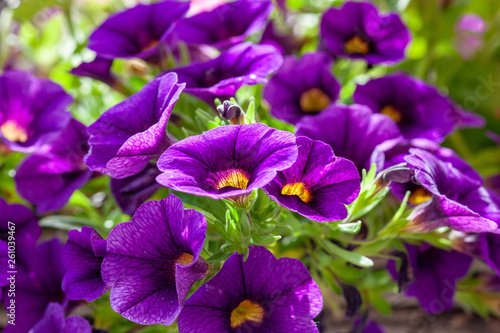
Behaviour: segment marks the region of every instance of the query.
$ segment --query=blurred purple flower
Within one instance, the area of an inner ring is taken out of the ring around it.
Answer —
[[[101,265],[106,253],[106,241],[93,229],[84,225],[80,231],[76,230],[70,230],[68,236],[68,240],[64,246],[62,258],[65,266],[67,270],[62,281],[62,289],[66,292],[68,299],[79,300],[85,299],[90,302],[100,297],[109,289],[103,281],[101,274]]]
[[[482,17],[476,14],[466,14],[459,17],[456,22],[454,29],[456,37],[455,42],[455,46],[457,51],[464,60],[471,60],[479,50],[483,47],[484,41],[483,35],[488,29],[487,23],[483,19]]]
[[[158,158],[166,148],[174,142],[165,132],[170,114],[184,87],[184,84],[178,84],[176,75],[171,73],[146,84],[140,91],[108,110],[94,123],[88,127],[90,151],[85,157],[85,161],[91,170],[107,174],[114,178],[126,178],[139,173],[147,167],[150,160]]]
[[[330,57],[323,53],[310,53],[304,55],[299,59],[292,56],[286,57],[282,66],[274,76],[269,81],[264,89],[263,96],[271,106],[271,114],[279,119],[295,124],[305,115],[317,114],[339,98],[340,85],[330,72],[330,68],[332,61]]]
[[[64,310],[59,303],[49,303],[46,309],[43,317],[28,333],[91,333],[92,329],[90,323],[85,319],[79,316],[72,316],[65,318]]]
[[[46,79],[37,78],[27,71],[11,70],[3,73],[0,77],[0,142],[2,141],[12,150],[27,153],[32,153],[54,138],[69,122],[71,114],[64,109],[74,100],[59,85]]]
[[[273,9],[273,3],[269,0],[239,0],[220,5],[209,12],[203,12],[193,16],[181,20],[176,23],[171,35],[174,41],[182,41],[188,44],[203,44],[212,46],[220,49],[224,49],[242,42],[251,34],[263,28]]]
[[[288,258],[275,259],[271,252],[263,247],[250,246],[248,259],[244,261],[243,256],[236,253],[227,259],[219,273],[196,291],[185,303],[178,320],[179,333],[195,333],[216,332],[220,333],[241,332],[300,332],[305,333],[320,332],[312,319],[321,311],[323,304],[321,292],[317,284],[312,278],[303,263],[296,259]]]
[[[401,135],[396,123],[387,116],[382,114],[373,114],[366,106],[358,105],[349,105],[333,104],[323,110],[320,114],[312,116],[305,116],[296,124],[296,134],[299,136],[306,136],[314,140],[320,140],[330,145],[333,149],[335,155],[349,159],[355,164],[358,170],[364,169],[370,169],[370,158],[376,147],[380,144],[385,144],[389,146],[396,143],[401,139]]]
[[[167,55],[167,48],[169,47],[166,43],[169,32],[171,32],[174,23],[185,16],[189,8],[189,2],[173,1],[168,0],[150,4],[139,4],[134,7],[112,15],[106,20],[89,36],[88,47],[102,57],[109,58],[140,58],[155,63],[159,62],[162,57]]]
[[[124,89],[123,84],[118,77],[111,72],[111,68],[113,61],[113,59],[104,58],[97,55],[93,61],[87,63],[83,62],[78,66],[70,71],[71,74],[78,76],[84,77],[88,77],[93,79],[98,80],[106,84],[112,88],[122,93],[127,93]]]
[[[291,133],[274,129],[259,123],[244,125],[229,125],[216,128],[197,136],[191,136],[171,146],[161,157],[158,162],[158,167],[163,173],[157,177],[157,181],[164,186],[169,187],[175,190],[218,199],[248,195],[255,189],[261,188],[267,184],[276,176],[277,172],[289,168],[297,158],[297,148],[295,136]]]
[[[48,149],[39,151],[25,159],[17,168],[15,177],[16,187],[20,195],[35,206],[38,214],[62,208],[70,198],[74,191],[82,187],[91,177],[92,173],[83,162],[83,158],[88,151],[88,137],[85,126],[73,118],[68,125],[50,145]]]
[[[411,36],[409,31],[397,13],[384,15],[380,14],[375,6],[368,2],[356,2],[348,1],[340,9],[332,8],[324,13],[321,22],[321,42],[324,48],[335,56],[365,59],[369,64],[395,63],[405,58],[405,48],[409,44]]]
[[[320,141],[314,141],[305,137],[298,137],[296,142],[298,146],[298,157],[295,163],[289,168],[278,172],[276,177],[267,185],[263,189],[271,198],[287,208],[311,219],[320,222],[341,220],[348,216],[346,206],[353,202],[359,194],[360,186],[360,176],[355,166],[351,161],[335,156],[330,146]]]
[[[403,136],[407,139],[424,138],[440,142],[457,127],[480,127],[484,125],[484,120],[478,115],[466,112],[453,104],[450,99],[440,94],[437,89],[413,77],[399,73],[371,80],[364,85],[359,85],[354,93],[353,98],[356,103],[368,106],[373,112],[385,114],[392,118],[398,125]]]
[[[453,300],[457,282],[466,275],[472,262],[472,257],[456,251],[448,251],[436,248],[424,242],[420,246],[405,244],[412,273],[413,280],[409,285],[405,295],[417,298],[422,308],[429,314],[436,314],[450,309],[453,305]],[[388,269],[394,279],[397,279],[396,265],[394,261],[388,262]]]
[[[285,31],[278,30],[275,25],[271,19],[268,23],[263,33],[259,44],[268,45],[275,47],[278,52],[283,55],[290,55],[299,52],[302,47],[306,42],[306,40],[303,36],[302,38],[294,34],[294,32],[292,28],[293,24],[284,27]]]
[[[214,99],[218,98],[222,100],[226,100],[235,95],[236,91],[243,85],[253,85],[267,82],[266,76],[276,71],[282,64],[282,58],[272,46],[254,45],[250,43],[243,43],[230,48],[223,52],[215,59],[178,68],[168,71],[177,73],[180,82],[186,82],[186,87],[185,92],[199,98],[210,105],[214,105]]]
[[[106,285],[111,286],[110,300],[112,308],[126,318],[142,325],[159,324],[169,325],[174,322],[193,283],[204,278],[209,267],[200,255],[204,243],[207,224],[203,214],[191,209],[185,210],[180,199],[171,193],[165,200],[147,202],[139,208],[130,222],[121,223],[114,227],[107,239],[107,252],[102,265],[102,277]]]

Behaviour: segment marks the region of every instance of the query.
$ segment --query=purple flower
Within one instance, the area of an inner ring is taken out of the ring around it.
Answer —
[[[31,254],[27,269],[17,267],[16,282],[15,307],[16,319],[22,318],[22,320],[16,320],[14,325],[8,324],[3,331],[6,333],[25,333],[31,328],[43,317],[46,307],[52,302],[60,303],[65,308],[70,307],[69,302],[61,288],[61,283],[65,271],[61,255],[62,245],[58,239],[53,239],[40,244]],[[8,290],[4,290],[3,297],[3,302],[7,312],[9,313],[10,297],[8,297]]]
[[[446,97],[440,94],[436,88],[412,77],[400,73],[371,80],[364,85],[358,86],[353,96],[355,102],[369,107],[373,112],[385,114],[392,118],[398,125],[405,139],[426,138],[440,143],[455,127],[476,127],[481,126],[485,123],[480,116],[469,114],[457,107]]]
[[[65,318],[64,310],[59,303],[50,303],[46,309],[43,317],[28,333],[89,333],[93,332],[91,326],[87,320],[79,316],[72,316]]]
[[[271,106],[271,111],[272,115],[279,119],[295,124],[304,116],[319,113],[333,102],[338,99],[340,89],[340,85],[330,72],[331,58],[323,53],[310,53],[304,55],[301,59],[297,59],[293,56],[286,57],[282,66],[265,87],[263,97],[268,101]]]
[[[220,49],[224,49],[242,42],[251,34],[263,28],[273,9],[273,3],[268,0],[240,0],[221,5],[209,12],[203,12],[191,17],[180,20],[176,25],[172,33],[174,39],[182,41],[188,44],[203,44],[212,46]]]
[[[457,51],[464,60],[471,60],[479,50],[483,47],[484,41],[483,35],[488,29],[487,24],[482,17],[476,14],[464,14],[456,21],[454,29],[456,37],[455,44]]]
[[[227,260],[219,273],[196,291],[185,303],[178,320],[179,332],[184,333],[195,333],[216,332],[220,333],[241,332],[301,332],[305,333],[319,332],[313,319],[321,310],[323,305],[321,291],[303,264],[298,259],[282,258],[277,260],[268,250],[262,247],[251,246],[247,261],[243,261],[243,255],[234,254]]]
[[[85,126],[76,120],[71,120],[67,127],[60,134],[58,138],[51,142],[49,149],[39,151],[35,154],[26,158],[17,168],[15,178],[16,186],[19,193],[22,197],[31,203],[36,206],[37,213],[42,214],[48,211],[55,210],[62,208],[70,198],[74,191],[80,188],[91,178],[92,174],[83,161],[83,158],[88,151],[88,137]]]
[[[380,325],[374,321],[370,320],[367,318],[360,318],[355,321],[353,331],[349,332],[352,333],[384,333],[386,332],[383,326]]]
[[[105,21],[89,36],[88,47],[102,57],[109,58],[141,58],[148,61],[157,62],[167,54],[166,49],[166,40],[176,21],[183,18],[189,9],[189,2],[171,1],[163,1],[158,3],[148,4],[140,4],[134,7],[115,14],[111,16]]]
[[[35,250],[35,245],[41,234],[42,230],[39,226],[36,218],[31,210],[24,206],[19,204],[9,204],[0,197],[0,287],[7,286],[10,282],[6,279],[10,276],[7,272],[13,270],[8,268],[9,262],[9,246],[9,242],[15,242],[15,258],[16,270],[22,267],[26,268],[29,260]],[[9,241],[9,235],[11,238]]]
[[[3,73],[0,77],[0,138],[11,150],[30,153],[35,151],[54,138],[69,122],[71,114],[64,109],[74,100],[60,86],[46,79],[40,79],[25,71],[12,70]]]
[[[319,140],[331,145],[336,156],[340,156],[351,160],[359,170],[370,168],[370,159],[373,152],[378,145],[384,143],[388,144],[392,142],[396,143],[401,137],[400,132],[396,124],[388,116],[379,114],[373,114],[367,107],[359,105],[345,105],[335,104],[326,108],[319,115],[303,117],[296,125],[296,134],[299,136],[306,136],[314,140]]]
[[[276,177],[267,185],[263,189],[271,198],[285,207],[313,220],[323,222],[341,220],[347,217],[347,210],[345,206],[353,202],[359,194],[360,188],[360,176],[355,166],[351,161],[335,156],[330,146],[320,141],[314,141],[305,137],[297,137],[298,157],[295,163],[288,169],[278,172]]]
[[[493,202],[487,190],[481,187],[481,181],[472,173],[466,173],[455,167],[449,162],[439,160],[435,155],[423,150],[414,148],[410,150],[411,155],[406,156],[405,160],[413,173],[413,180],[420,188],[412,193],[414,203],[418,205],[408,218],[413,221],[406,227],[407,231],[429,232],[443,226],[449,227],[458,231],[467,232],[479,232],[496,231],[498,224],[491,220],[491,216],[499,216],[500,212]]]
[[[127,178],[119,179],[112,178],[110,181],[110,185],[111,191],[118,205],[122,210],[124,212],[129,215],[133,215],[137,209],[162,186],[156,182],[156,177],[161,174],[157,167],[153,164],[149,164],[146,168],[137,174]]]
[[[413,276],[413,280],[409,285],[405,295],[417,298],[422,308],[429,314],[435,314],[452,308],[454,294],[458,280],[464,277],[467,273],[472,261],[472,257],[456,251],[447,251],[433,247],[426,243],[424,243],[419,246],[405,244],[408,253],[408,257]],[[394,260],[387,266],[395,279],[397,275]]]
[[[270,128],[262,123],[244,125],[229,125],[216,128],[197,136],[189,137],[173,145],[163,154],[158,162],[158,168],[164,173],[157,177],[157,181],[161,184],[176,190],[202,196],[206,196],[217,199],[242,196],[266,185],[276,176],[277,172],[291,167],[297,158],[297,148],[295,136],[291,133]]]
[[[267,82],[266,76],[276,71],[282,64],[282,58],[273,47],[262,45],[253,45],[249,42],[234,46],[223,52],[215,59],[178,68],[171,70],[176,72],[179,78],[179,82],[186,82],[186,87],[185,92],[201,99],[210,105],[213,105],[214,99],[219,98],[222,100],[226,100],[235,95],[236,91],[243,85],[253,85]]]
[[[116,77],[111,71],[111,67],[114,60],[97,56],[93,61],[87,63],[83,62],[78,67],[74,68],[70,71],[71,74],[84,77],[88,77],[93,79],[98,80],[106,84],[112,88],[120,92],[125,93],[123,86],[118,77]]]
[[[101,264],[106,253],[106,241],[93,229],[89,227],[83,226],[81,231],[75,230],[69,231],[67,243],[63,246],[63,258],[64,264],[67,270],[62,282],[62,288],[66,293],[69,299],[78,300],[84,299],[90,302],[100,297],[106,292],[108,288],[103,281],[101,275]]]
[[[137,323],[146,325],[159,323],[169,325],[174,322],[193,283],[205,276],[209,267],[200,256],[204,241],[207,224],[202,214],[194,210],[184,210],[181,200],[174,195],[169,195],[165,200],[145,202],[137,211],[131,221],[117,225],[110,233],[107,240],[107,252],[102,267],[102,276],[105,283],[111,287],[110,299],[112,308],[126,318]]]
[[[168,74],[147,84],[137,93],[107,111],[93,124],[88,128],[90,149],[89,153],[84,159],[91,170],[107,174],[115,178],[124,178],[132,176],[140,172],[146,168],[150,160],[158,158],[166,148],[172,144],[172,140],[166,135],[166,128],[171,111],[184,87],[184,84],[178,84],[176,74]]]
[[[375,6],[368,2],[346,2],[341,9],[332,8],[325,12],[322,18],[321,25],[321,37],[323,46],[333,55],[351,58],[360,58],[366,60],[369,64],[390,63],[394,63],[402,60],[405,56],[405,49],[409,42],[411,37],[408,29],[401,20],[398,14],[392,14],[384,15],[380,14]]]

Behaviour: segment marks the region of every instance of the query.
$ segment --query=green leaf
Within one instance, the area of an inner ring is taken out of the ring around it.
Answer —
[[[355,252],[349,251],[342,248],[327,240],[317,237],[315,238],[322,247],[329,253],[334,256],[337,256],[349,262],[358,266],[367,268],[373,266],[373,261],[367,257]]]
[[[354,234],[358,232],[361,228],[362,222],[360,221],[356,221],[358,222],[348,223],[342,223],[337,225],[337,228],[341,230],[342,232]]]
[[[66,230],[81,229],[82,226],[90,226],[98,229],[102,227],[98,225],[93,221],[88,219],[77,217],[71,216],[57,215],[53,215],[41,219],[38,224],[42,227],[48,227],[57,229]]]
[[[204,260],[209,263],[214,263],[226,260],[228,258],[232,255],[232,253],[222,252],[224,251],[219,251],[208,258]]]

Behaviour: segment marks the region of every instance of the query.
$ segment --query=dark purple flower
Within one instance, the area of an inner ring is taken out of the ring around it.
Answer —
[[[398,14],[390,14],[384,15],[380,14],[375,6],[368,2],[354,2],[348,1],[340,9],[332,8],[325,12],[322,18],[321,25],[321,37],[323,46],[331,53],[336,56],[341,56],[351,58],[358,58],[366,60],[369,64],[390,63],[394,63],[402,60],[405,56],[405,49],[409,42],[411,37],[408,29],[401,20]]]
[[[189,8],[189,2],[173,1],[167,1],[169,0],[150,4],[139,4],[134,7],[115,14],[111,16],[98,27],[89,37],[88,46],[91,50],[97,52],[98,56],[109,58],[141,58],[148,61],[157,62],[163,57],[167,55],[166,49],[167,49],[166,41],[169,33],[172,29],[175,22],[185,16]]]
[[[90,323],[85,319],[79,316],[72,316],[65,318],[64,310],[59,303],[50,303],[46,309],[43,317],[28,333],[91,333],[92,329]]]
[[[243,261],[243,256],[235,253],[227,260],[219,273],[201,287],[186,301],[178,319],[179,333],[195,333],[216,332],[220,333],[243,332],[300,332],[304,333],[319,332],[313,319],[321,311],[323,303],[320,289],[310,275],[306,267],[298,259],[286,258],[277,259],[264,247],[251,246],[247,260]]]
[[[464,60],[471,60],[479,50],[483,47],[484,41],[483,35],[488,29],[487,24],[482,17],[476,14],[469,14],[471,13],[460,16],[457,20],[454,27],[454,31],[456,36],[455,45],[457,51]]]
[[[4,329],[4,333],[25,333],[31,328],[43,317],[46,307],[52,302],[56,302],[61,304],[65,308],[70,306],[69,302],[61,288],[61,284],[65,271],[61,256],[62,246],[58,239],[53,239],[40,244],[31,254],[29,262],[26,269],[22,268],[17,268],[16,281],[15,306],[15,312],[16,318],[15,325],[8,324]],[[8,290],[4,290],[3,297],[3,303],[8,313],[11,298],[8,295]]]
[[[31,210],[20,204],[9,204],[0,197],[0,287],[6,286],[10,283],[7,279],[9,276],[9,271],[14,271],[23,267],[26,268],[29,260],[35,250],[36,243],[41,234],[42,230],[39,226],[36,218]],[[9,242],[15,244],[14,248],[12,247],[15,258],[9,258]],[[14,264],[16,267],[9,267],[9,264]],[[9,263],[9,259],[15,260]]]
[[[273,9],[273,3],[269,0],[238,0],[221,5],[209,12],[203,12],[188,18],[180,20],[175,26],[172,33],[173,38],[184,42],[188,44],[206,44],[217,48],[222,49],[238,44],[244,41],[246,37],[263,28]]]
[[[84,77],[88,77],[93,79],[98,80],[106,84],[112,88],[120,92],[125,93],[123,86],[118,77],[111,72],[111,67],[114,60],[98,56],[92,61],[87,63],[83,62],[77,67],[72,69],[70,72],[71,74]]]
[[[493,202],[487,190],[481,187],[481,181],[472,173],[466,173],[455,167],[450,162],[442,161],[432,154],[424,150],[412,148],[405,160],[413,173],[413,181],[420,187],[412,193],[414,203],[419,205],[414,209],[409,218],[412,222],[407,226],[407,231],[429,232],[443,226],[449,227],[458,231],[467,232],[481,232],[496,231],[498,224],[490,219],[500,216],[500,212]]]
[[[408,253],[408,257],[413,276],[413,281],[409,285],[405,295],[417,298],[422,308],[429,314],[435,314],[450,309],[453,304],[454,294],[458,280],[464,277],[467,273],[472,262],[472,257],[456,251],[447,251],[433,247],[426,243],[424,243],[419,246],[405,244]],[[395,279],[397,276],[394,260],[387,266]]]
[[[163,154],[158,162],[158,168],[164,173],[157,177],[157,181],[161,184],[176,190],[202,196],[206,196],[217,199],[242,196],[266,185],[276,176],[277,172],[291,167],[297,158],[297,148],[295,136],[291,133],[270,128],[262,123],[244,125],[229,125],[216,128],[197,136],[189,137],[173,145]]]
[[[186,82],[186,87],[185,92],[201,99],[210,105],[213,105],[214,99],[218,98],[222,100],[226,100],[235,95],[236,91],[243,85],[253,85],[267,82],[266,76],[276,71],[282,64],[282,58],[273,47],[262,45],[253,45],[249,42],[234,46],[223,52],[215,59],[178,68],[171,70],[177,73],[180,82]]]
[[[174,322],[193,283],[205,276],[209,267],[200,255],[204,242],[207,225],[204,216],[195,210],[184,210],[180,199],[171,194],[164,200],[147,202],[139,208],[130,222],[122,223],[114,227],[107,239],[107,252],[102,267],[102,276],[105,283],[111,287],[110,299],[112,308],[126,318],[142,325],[155,324],[159,323],[169,325]]]
[[[129,215],[133,215],[137,209],[162,186],[156,182],[156,177],[161,174],[155,164],[149,164],[146,168],[137,174],[127,178],[119,179],[112,178],[110,181],[110,187],[113,195],[117,203],[124,213]]]
[[[70,198],[74,191],[82,187],[91,177],[92,173],[83,161],[83,158],[88,151],[88,137],[85,126],[73,118],[68,125],[51,144],[48,149],[39,151],[28,157],[17,168],[15,178],[16,186],[20,195],[35,206],[38,214],[42,214],[48,211],[55,210],[62,208]]]
[[[353,330],[349,333],[384,333],[386,332],[383,326],[380,325],[374,321],[367,318],[360,318],[362,319],[357,319],[354,323],[354,325]]]
[[[338,99],[340,90],[340,85],[330,72],[332,59],[324,53],[310,53],[302,56],[299,60],[293,56],[286,57],[282,66],[265,87],[263,97],[268,101],[271,106],[271,114],[279,119],[295,124],[304,116],[319,113],[333,102]]]
[[[0,138],[11,150],[30,153],[35,151],[54,138],[69,122],[71,114],[64,109],[74,100],[60,86],[46,79],[40,79],[25,71],[12,70],[3,73],[0,77]]]
[[[360,176],[355,166],[351,161],[335,156],[330,146],[320,141],[314,141],[305,137],[298,137],[296,141],[298,148],[298,157],[295,163],[288,169],[278,172],[275,178],[267,185],[263,189],[271,198],[285,207],[311,219],[323,222],[341,220],[348,216],[346,206],[353,202],[359,194],[360,186]]]
[[[172,140],[166,133],[166,128],[171,111],[184,87],[184,84],[178,84],[176,74],[168,74],[147,84],[137,93],[107,111],[93,124],[88,128],[90,149],[89,154],[85,156],[85,161],[91,170],[107,174],[114,178],[124,178],[132,176],[144,170],[152,159],[158,158],[166,148],[172,144]]]
[[[371,80],[367,83],[356,88],[353,98],[356,103],[368,106],[373,112],[385,114],[392,118],[398,125],[402,134],[406,139],[425,138],[438,142],[442,141],[455,127],[473,127],[482,126],[484,122],[480,116],[467,113],[456,106],[446,97],[440,94],[437,89],[424,82],[403,74],[399,73]]]
[[[106,292],[108,288],[102,280],[101,271],[101,265],[106,253],[106,241],[93,229],[89,227],[83,226],[81,231],[74,230],[69,231],[67,243],[63,246],[63,261],[67,270],[62,282],[62,289],[66,292],[68,299],[79,300],[85,299],[89,302],[101,297]]]
[[[296,124],[296,134],[299,136],[306,136],[314,140],[320,140],[330,145],[333,149],[335,155],[346,158],[352,161],[359,170],[370,168],[370,159],[373,152],[378,145],[383,143],[388,144],[392,142],[396,143],[402,137],[396,124],[388,116],[379,114],[373,114],[367,107],[360,105],[345,105],[335,104],[326,108],[318,115],[304,117]]]

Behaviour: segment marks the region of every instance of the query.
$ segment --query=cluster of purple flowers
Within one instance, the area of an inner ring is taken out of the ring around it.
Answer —
[[[114,58],[140,58],[157,69],[159,74],[139,91],[103,113],[92,125],[86,127],[65,110],[73,100],[59,85],[23,71],[12,70],[0,75],[0,144],[11,150],[28,154],[18,167],[14,178],[19,195],[34,206],[38,215],[63,208],[73,193],[94,177],[109,175],[111,191],[121,209],[133,218],[114,227],[105,239],[91,227],[70,231],[64,248],[57,239],[37,244],[41,231],[34,213],[25,206],[0,201],[0,256],[7,258],[7,222],[15,222],[18,242],[18,307],[24,313],[21,325],[7,325],[5,332],[92,332],[86,319],[76,316],[65,317],[81,300],[94,301],[110,290],[111,307],[122,316],[141,325],[178,323],[180,333],[213,332],[319,332],[314,320],[323,307],[322,292],[304,264],[296,258],[276,258],[266,247],[246,244],[247,253],[230,253],[220,269],[207,260],[204,247],[209,222],[199,210],[185,209],[182,200],[173,193],[159,201],[146,201],[161,187],[191,195],[225,200],[228,206],[248,213],[258,190],[283,207],[315,222],[337,222],[349,217],[348,207],[361,195],[361,173],[375,164],[380,178],[390,181],[390,190],[399,200],[406,196],[412,209],[404,233],[427,233],[446,227],[463,235],[467,233],[477,236],[473,245],[448,251],[425,244],[404,243],[407,256],[406,266],[390,262],[387,268],[409,296],[416,297],[425,311],[435,313],[451,308],[454,299],[435,304],[444,289],[453,294],[458,280],[466,275],[474,257],[480,258],[500,274],[500,195],[485,187],[481,176],[454,152],[439,145],[456,129],[483,126],[483,118],[464,110],[436,88],[407,74],[397,73],[371,79],[355,88],[352,105],[339,103],[341,87],[330,68],[338,58],[362,59],[370,65],[393,64],[403,59],[411,33],[397,14],[383,14],[369,2],[350,2],[322,14],[319,50],[300,56],[282,56],[277,47],[247,43],[246,38],[264,27],[273,9],[271,0],[238,0],[220,6],[211,11],[188,16],[189,3],[169,0],[146,5],[142,4],[108,17],[89,37],[88,48],[98,54],[93,62],[82,64],[71,73],[95,78],[122,92],[123,82],[110,70]],[[230,100],[243,85],[265,84],[263,94],[272,116],[295,126],[295,134],[267,126],[240,115],[209,130],[179,140],[168,131],[177,101],[187,93],[214,108],[216,99]],[[377,325],[365,318],[357,323],[364,332],[381,332]],[[165,68],[166,60],[178,61],[188,51],[191,63]],[[3,305],[8,306],[7,277],[0,272]],[[410,267],[413,279],[405,281]],[[219,53],[213,58],[207,48]]]

